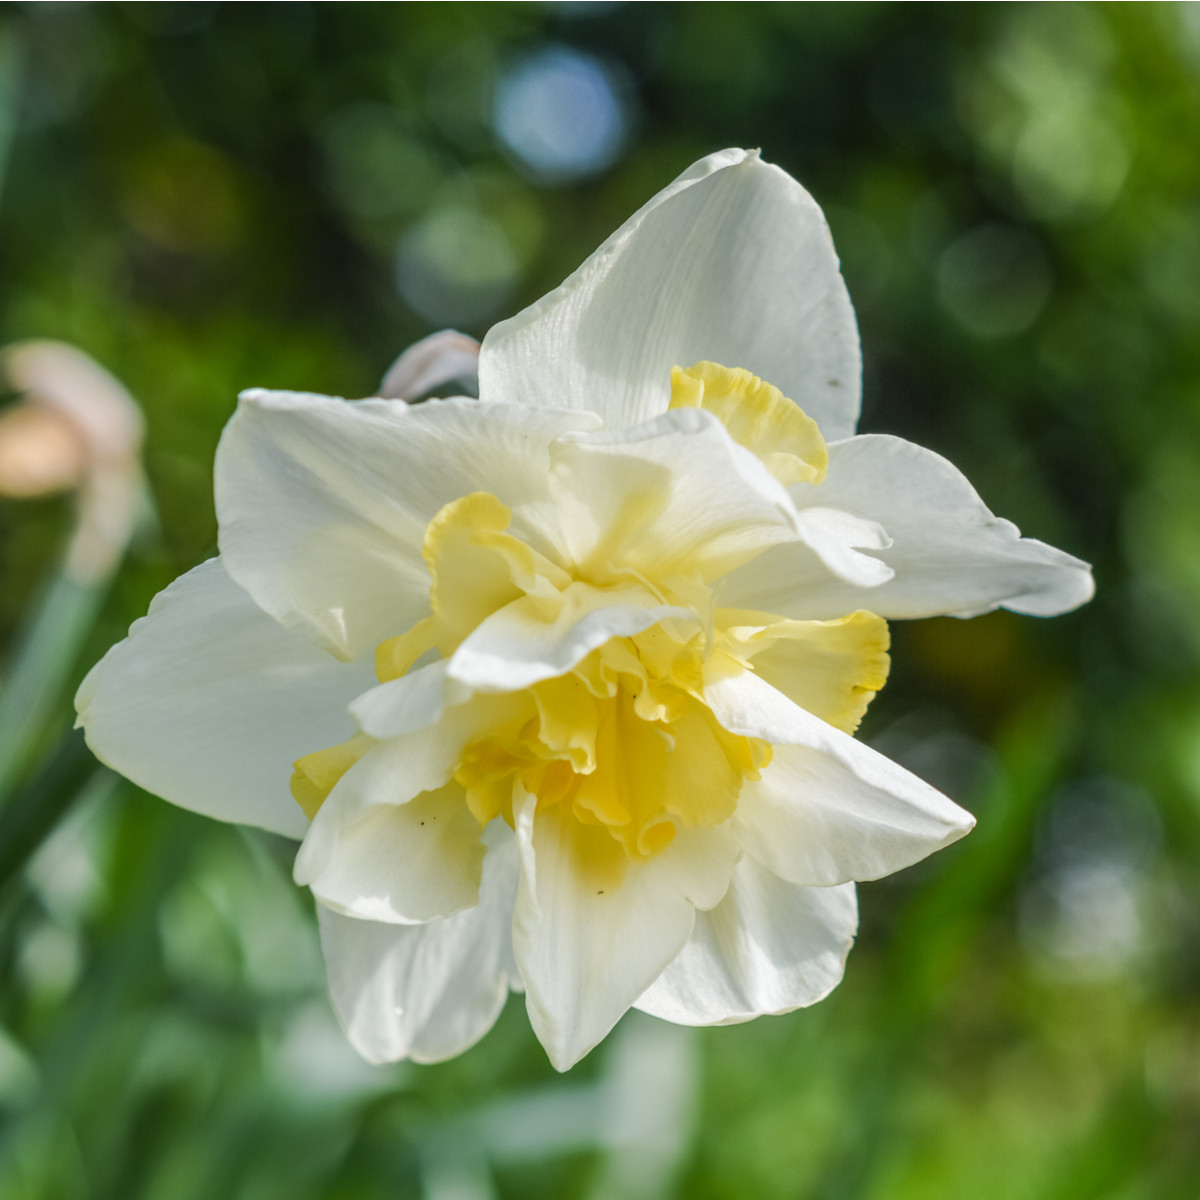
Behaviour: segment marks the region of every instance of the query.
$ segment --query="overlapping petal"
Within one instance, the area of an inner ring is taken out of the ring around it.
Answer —
[[[941,615],[972,616],[1000,607],[1035,615],[1053,615],[1085,604],[1094,591],[1090,570],[1084,562],[1039,541],[1021,537],[1013,523],[994,517],[959,470],[937,454],[895,437],[867,434],[830,447],[828,477],[818,488],[799,486],[791,491],[802,518],[811,505],[842,511],[860,520],[875,522],[886,531],[891,544],[870,549],[891,575],[868,590],[834,574],[802,547],[783,546],[771,549],[725,579],[722,602],[732,606],[763,609],[802,619],[826,619],[863,607],[885,618],[914,618]]]
[[[376,738],[392,738],[426,729],[439,723],[448,708],[458,706],[472,697],[471,689],[447,677],[447,660],[438,660],[365,691],[351,704],[351,712],[363,731]]]
[[[636,572],[667,576],[681,567],[714,578],[778,541],[797,537],[795,511],[786,490],[755,455],[736,443],[716,416],[695,408],[679,408],[626,431],[564,436],[551,448],[552,490],[561,512],[567,549],[583,577],[604,582]]]
[[[555,1067],[564,1071],[594,1047],[682,949],[692,931],[697,903],[715,904],[727,888],[737,856],[730,842],[708,830],[684,831],[666,851],[649,861],[629,864],[617,843],[601,828],[584,826],[555,809],[537,813],[534,796],[513,804],[522,870],[513,919],[514,952],[527,991],[527,1005],[532,1025]]]
[[[343,774],[315,814],[296,859],[294,874],[297,883],[310,886],[336,908],[375,920],[422,921],[454,911],[443,897],[431,903],[444,911],[419,916],[420,898],[410,895],[411,852],[426,860],[419,868],[434,870],[434,858],[470,892],[478,883],[479,826],[450,819],[439,810],[467,812],[461,792],[443,795],[466,745],[480,734],[527,719],[526,709],[508,697],[481,696],[450,708],[439,722],[378,740]],[[357,873],[372,882],[363,884],[362,905],[351,899]],[[385,719],[388,714],[376,714],[360,700],[352,709]],[[390,683],[365,694],[367,700],[396,686]],[[397,843],[407,838],[412,842],[411,850]],[[432,817],[424,811],[429,805],[438,810]],[[388,728],[367,723],[368,731]]]
[[[818,889],[785,882],[750,858],[740,861],[726,895],[712,911],[697,913],[694,930],[684,949],[634,1006],[675,1024],[708,1025],[739,1023],[762,1015],[783,1013],[814,1003],[826,996],[840,981],[857,928],[857,903],[853,884]]]
[[[806,711],[849,733],[853,733],[873,696],[887,682],[889,635],[886,622],[868,612],[857,612],[840,619],[823,622],[778,621],[762,627],[760,614],[721,611],[727,634],[742,655],[752,660],[754,672]]]
[[[337,845],[321,872],[311,875],[301,871],[306,862],[297,860],[297,882],[308,884],[319,901],[338,912],[369,921],[417,924],[452,915],[477,904],[484,853],[480,826],[467,807],[461,787],[452,783],[438,790],[424,792],[404,804],[378,804],[337,830]]]
[[[663,620],[695,621],[695,615],[686,608],[662,604],[654,595],[637,586],[598,588],[577,582],[567,590],[562,606],[549,614],[535,597],[518,599],[484,621],[457,649],[446,666],[447,677],[459,684],[480,691],[513,691],[563,674],[577,665],[586,655],[614,637],[630,637]]]
[[[411,406],[399,401],[372,400],[355,402],[289,393],[248,392],[223,434],[216,461],[216,494],[222,554],[229,572],[267,613],[342,657],[354,658],[414,624],[428,612],[429,577],[420,551],[428,521],[448,502],[482,489],[499,497],[513,512],[513,530],[538,548],[553,549],[557,526],[548,491],[548,445],[562,433],[596,427],[590,415],[453,399]]]
[[[970,814],[905,769],[796,705],[757,676],[748,673],[707,684],[704,694],[718,720],[732,732],[761,738],[774,744],[773,760],[759,781],[746,781],[732,823],[739,846],[780,877],[794,883],[821,887],[877,878],[907,867],[965,835],[975,824]]]
[[[352,1044],[369,1062],[384,1063],[406,1058],[425,1063],[444,1060],[462,1052],[490,1030],[502,1008],[510,987],[521,987],[512,955],[511,921],[518,871],[515,841],[508,827],[494,823],[487,833],[488,844],[478,905],[452,916],[415,926],[376,923],[343,916],[318,904],[322,946],[334,1008]]]
[[[824,217],[808,193],[781,169],[762,162],[755,151],[728,150],[699,161],[637,212],[560,287],[529,308],[492,328],[483,343],[479,363],[481,394],[508,401],[554,406],[575,405],[601,413],[609,430],[634,426],[667,410],[671,368],[708,360],[745,368],[774,385],[816,420],[827,441],[853,434],[859,406],[860,361],[856,323]]]
[[[340,742],[355,733],[347,705],[374,679],[370,662],[344,664],[268,617],[226,573],[220,559],[211,559],[176,581],[153,600],[148,615],[135,623],[128,639],[113,647],[82,683],[75,704],[89,745],[97,757],[144,788],[188,809],[222,820],[258,826],[299,839],[307,822],[287,787],[293,761],[315,748]]]

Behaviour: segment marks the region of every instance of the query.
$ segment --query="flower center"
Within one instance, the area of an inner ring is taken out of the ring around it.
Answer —
[[[549,640],[606,605],[657,611],[658,620],[630,636],[612,636],[558,675],[506,693],[503,717],[463,747],[452,776],[481,826],[497,818],[513,823],[513,798],[518,788],[536,797],[539,810],[555,807],[572,814],[577,857],[601,879],[617,880],[628,864],[658,855],[673,842],[680,828],[715,827],[733,816],[744,782],[757,779],[773,754],[767,742],[730,733],[717,722],[704,700],[704,670],[756,671],[812,713],[852,733],[887,671],[887,627],[881,619],[862,611],[834,621],[791,621],[769,614],[718,609],[701,567],[678,560],[658,567],[654,580],[598,552],[591,557],[611,564],[607,571],[556,562],[513,533],[509,508],[489,493],[474,493],[447,504],[428,524],[422,550],[432,578],[429,618],[377,647],[376,668],[381,683],[397,680],[430,651],[447,658],[499,620]],[[672,373],[672,407],[703,407],[721,420],[735,440],[758,456],[783,484],[822,482],[828,460],[816,424],[781,393],[749,373],[703,363]],[[292,794],[311,818],[341,778],[375,743],[361,734],[348,742],[309,755],[295,763]]]
[[[539,808],[566,805],[579,823],[604,829],[632,859],[647,859],[671,845],[678,827],[716,826],[732,816],[744,779],[756,779],[772,755],[768,743],[728,733],[716,722],[702,698],[703,637],[663,623],[631,638],[614,638],[590,654],[568,674],[533,685],[528,694],[534,713],[467,745],[454,777],[465,789],[468,805],[482,824],[500,815],[510,820],[514,781],[537,798]]]

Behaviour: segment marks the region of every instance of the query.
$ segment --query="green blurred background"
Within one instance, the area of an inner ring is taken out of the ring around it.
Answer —
[[[609,1197],[1137,1200],[1200,1195],[1200,6],[1181,4],[161,4],[8,4],[0,9],[0,343],[47,336],[80,345],[127,383],[147,416],[146,466],[157,517],[144,523],[102,604],[77,606],[69,664],[34,664],[49,693],[45,716],[4,749],[15,777],[0,810],[0,1196],[7,1200],[351,1200]],[[860,889],[863,928],[841,989],[815,1009],[726,1029],[685,1031],[634,1016],[569,1076],[551,1071],[514,997],[492,1035],[455,1062],[369,1069],[344,1043],[328,1010],[308,895],[290,885],[289,844],[179,812],[97,769],[69,734],[72,687],[164,584],[215,551],[211,457],[238,390],[255,385],[366,396],[402,347],[447,324],[476,334],[554,286],[632,211],[697,157],[727,145],[757,146],[806,185],[827,212],[859,316],[865,357],[863,429],[905,435],[952,458],[998,514],[1095,564],[1098,597],[1081,612],[1047,622],[1005,614],[895,626],[892,681],[871,710],[862,735],[978,813],[976,833],[918,868]],[[47,608],[74,509],[62,498],[0,503],[0,630],[14,665]]]

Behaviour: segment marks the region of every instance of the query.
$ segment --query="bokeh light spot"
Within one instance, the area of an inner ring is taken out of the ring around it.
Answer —
[[[396,283],[401,296],[417,313],[434,324],[467,325],[493,317],[512,290],[521,265],[503,226],[474,207],[454,206],[434,211],[405,234],[397,248]]]
[[[441,168],[434,151],[408,128],[401,112],[390,106],[373,103],[358,103],[340,110],[321,127],[320,136],[328,183],[343,209],[355,217],[374,219],[409,213],[423,205],[441,177]]]
[[[534,177],[544,182],[563,182],[593,175],[615,163],[624,146],[629,126],[625,81],[596,57],[563,47],[547,47],[520,60],[498,81],[493,112],[495,130],[505,146]]]
[[[980,339],[1008,337],[1028,329],[1039,316],[1051,292],[1053,280],[1046,258],[1036,240],[1023,230],[991,222],[971,230],[949,245],[941,254],[936,265],[939,298],[948,313]]]

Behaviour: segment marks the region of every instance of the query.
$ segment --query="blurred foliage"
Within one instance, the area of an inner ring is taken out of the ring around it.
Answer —
[[[1125,1200],[1196,1197],[1200,1184],[1200,145],[1200,22],[1195,5],[455,4],[12,4],[0,10],[0,344],[36,335],[77,343],[127,383],[148,417],[146,463],[159,519],[132,547],[37,746],[2,749],[33,758],[0,816],[0,1192],[6,1200],[370,1200],[375,1197],[1026,1198]],[[215,551],[211,456],[238,389],[258,385],[366,396],[399,350],[441,323],[477,334],[557,283],[635,208],[697,157],[726,145],[755,145],[806,184],[827,211],[860,318],[865,358],[864,429],[903,434],[951,457],[999,514],[1096,564],[1097,600],[1051,623],[1005,614],[895,626],[893,680],[870,713],[863,735],[979,814],[974,835],[899,878],[862,887],[863,930],[842,988],[814,1010],[698,1033],[634,1018],[569,1077],[553,1075],[514,997],[495,1032],[456,1062],[368,1069],[343,1042],[327,1006],[307,896],[290,885],[288,844],[177,812],[96,768],[69,735],[71,686],[169,580]],[[71,506],[61,499],[0,504],[0,632],[15,650],[69,534]]]

